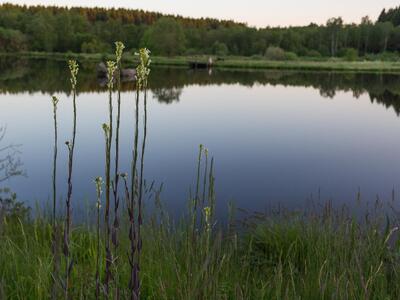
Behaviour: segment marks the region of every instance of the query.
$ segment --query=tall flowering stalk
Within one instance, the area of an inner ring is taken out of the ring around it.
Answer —
[[[119,130],[120,126],[121,104],[121,63],[123,51],[125,47],[122,42],[115,42],[116,49],[115,53],[116,57],[117,77],[116,75],[118,92],[117,105],[116,134],[115,137],[115,168],[113,184],[114,208],[114,219],[112,231],[112,241],[114,248],[114,254],[115,276],[115,300],[120,298],[118,274],[118,247],[119,243],[118,239],[119,221],[119,216],[118,212],[120,199],[118,194],[119,174]]]
[[[79,67],[75,60],[70,60],[68,64],[70,72],[70,79],[73,96],[73,125],[72,140],[65,143],[68,149],[68,187],[66,203],[66,214],[64,234],[64,254],[66,262],[65,267],[65,281],[64,285],[65,293],[65,299],[69,299],[70,274],[72,269],[73,263],[70,256],[70,238],[71,216],[72,185],[73,158],[74,154],[75,143],[76,133],[76,121],[77,117],[76,106],[76,94],[77,78]]]
[[[129,210],[130,226],[129,236],[131,244],[130,262],[131,268],[131,277],[130,281],[131,299],[140,299],[140,280],[139,276],[140,266],[140,258],[142,246],[141,231],[141,227],[143,220],[142,204],[143,188],[143,178],[144,154],[147,130],[147,95],[148,77],[150,73],[150,66],[151,62],[150,55],[150,51],[143,47],[137,54],[139,58],[140,62],[136,69],[136,126],[135,133],[134,150],[132,166],[132,178]],[[133,208],[135,207],[135,196],[138,192],[134,190],[136,180],[136,174],[138,137],[138,120],[139,100],[140,90],[144,91],[144,108],[145,112],[144,119],[144,129],[141,160],[140,179],[137,207],[137,222],[134,221],[135,215]]]
[[[57,148],[58,143],[58,139],[57,120],[57,105],[59,101],[58,97],[52,96],[53,111],[54,129],[54,141],[53,162],[53,174],[52,178],[53,190],[53,211],[52,218],[53,226],[55,226],[56,220],[56,180],[57,162],[58,146]]]
[[[111,251],[110,246],[111,233],[110,218],[110,202],[111,180],[111,150],[112,142],[113,122],[112,111],[113,113],[112,99],[112,95],[114,84],[114,76],[116,69],[116,63],[113,61],[107,61],[107,75],[108,81],[107,85],[109,93],[109,124],[103,124],[103,129],[105,133],[106,137],[106,162],[105,175],[106,179],[105,183],[106,189],[105,188],[106,195],[105,218],[106,231],[105,244],[106,257],[105,280],[105,294],[107,300],[109,297],[109,288],[111,277],[111,267],[113,260]]]
[[[136,207],[137,183],[137,170],[138,148],[139,116],[139,89],[137,89],[136,94],[135,125],[135,129],[133,151],[133,160],[131,166],[131,188],[128,208],[129,224],[130,253],[129,260],[131,271],[129,287],[131,291],[131,299],[139,299],[138,286],[138,273],[136,261],[137,239],[137,228],[135,220],[136,214],[135,207]]]
[[[136,85],[139,90],[146,90],[148,85],[148,79],[150,72],[150,67],[149,69],[151,62],[150,56],[150,52],[151,51],[146,48],[140,48],[139,53],[135,53],[139,58],[140,62],[136,69]]]
[[[53,203],[52,226],[52,250],[53,262],[52,287],[51,298],[54,300],[57,298],[56,278],[58,278],[59,268],[59,261],[58,240],[59,242],[58,235],[58,228],[56,222],[56,197],[57,193],[56,186],[57,159],[58,149],[58,141],[57,118],[57,105],[59,101],[58,97],[52,96],[53,113],[54,127],[54,139],[53,162],[53,173],[52,177],[53,199]]]
[[[96,200],[97,221],[97,233],[97,237],[96,235],[97,241],[96,262],[96,272],[95,277],[96,287],[95,296],[96,300],[100,299],[100,246],[100,220],[101,198],[103,181],[101,177],[96,177],[95,182],[96,188],[97,202]]]

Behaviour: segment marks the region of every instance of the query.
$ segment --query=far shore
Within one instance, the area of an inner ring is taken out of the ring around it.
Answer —
[[[400,73],[400,61],[368,61],[364,60],[348,61],[338,58],[304,58],[300,57],[295,60],[274,61],[265,59],[262,57],[239,57],[235,56],[221,57],[210,56],[213,58],[213,68],[251,69],[271,69],[294,70],[334,71],[365,72],[383,72]],[[4,57],[8,56],[12,57],[29,58],[46,59],[65,60],[71,58],[77,59],[83,61],[90,61],[97,62],[114,59],[114,55],[110,54],[104,54],[70,53],[22,52],[17,53],[0,53],[0,57]],[[190,62],[207,63],[209,55],[200,55],[198,56],[182,56],[170,57],[152,56],[152,65],[176,66],[188,67]],[[132,54],[124,55],[124,61],[127,63],[135,63],[136,57]]]

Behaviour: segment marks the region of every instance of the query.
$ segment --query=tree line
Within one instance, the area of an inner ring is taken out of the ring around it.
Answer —
[[[58,52],[106,53],[112,52],[114,40],[122,40],[132,52],[143,46],[150,48],[155,55],[193,55],[200,54],[254,56],[266,56],[272,59],[292,59],[298,56],[319,57],[345,57],[353,60],[359,56],[393,55],[400,50],[400,7],[382,11],[377,21],[373,21],[367,16],[362,18],[359,24],[344,24],[342,17],[332,18],[322,25],[312,24],[306,26],[254,28],[242,23],[205,18],[197,19],[129,9],[84,8],[80,7],[71,8],[50,6],[23,6],[3,3],[0,7],[0,52],[33,51]]]

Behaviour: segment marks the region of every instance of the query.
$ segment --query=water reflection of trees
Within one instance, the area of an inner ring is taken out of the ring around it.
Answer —
[[[255,85],[276,85],[310,87],[319,90],[322,97],[333,98],[338,91],[351,92],[357,98],[364,94],[368,94],[372,102],[380,103],[388,107],[393,107],[397,114],[400,114],[400,76],[393,74],[326,72],[307,72],[272,70],[257,70],[253,71],[233,70],[224,70],[214,69],[211,75],[205,70],[192,70],[184,68],[175,68],[160,67],[153,68],[150,85],[152,92],[160,102],[171,103],[175,101],[179,101],[183,88],[190,85],[205,85],[238,84],[251,87]],[[0,62],[0,92],[16,93],[23,92],[34,92],[53,93],[60,92],[69,93],[69,83],[64,61],[48,60],[18,60],[17,62],[2,58]],[[98,82],[94,63],[85,62],[81,64],[79,92],[97,92],[105,90]],[[134,86],[129,82],[122,84],[122,90],[131,90]]]
[[[25,173],[22,168],[23,164],[19,156],[20,152],[19,149],[21,145],[17,145],[11,144],[3,146],[1,142],[4,138],[6,133],[6,127],[0,127],[0,182],[3,182],[11,178],[11,177],[24,175]]]
[[[155,88],[152,90],[153,94],[158,100],[160,102],[169,104],[175,101],[178,102],[182,93],[182,88],[179,88],[174,87],[170,88]]]
[[[3,145],[4,138],[6,133],[6,127],[0,127],[0,184],[15,176],[25,176],[25,171],[21,168],[23,168],[23,164],[19,156],[20,152],[19,149],[20,145],[9,144],[7,145]],[[0,219],[2,220],[4,216],[18,216],[22,218],[26,217],[29,212],[29,208],[25,207],[23,203],[17,200],[16,194],[6,187],[0,185]]]

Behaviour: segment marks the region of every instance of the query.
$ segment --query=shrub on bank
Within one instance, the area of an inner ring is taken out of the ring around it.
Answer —
[[[285,58],[285,52],[282,48],[274,46],[269,46],[266,51],[265,53],[265,57],[269,60],[284,60]]]

